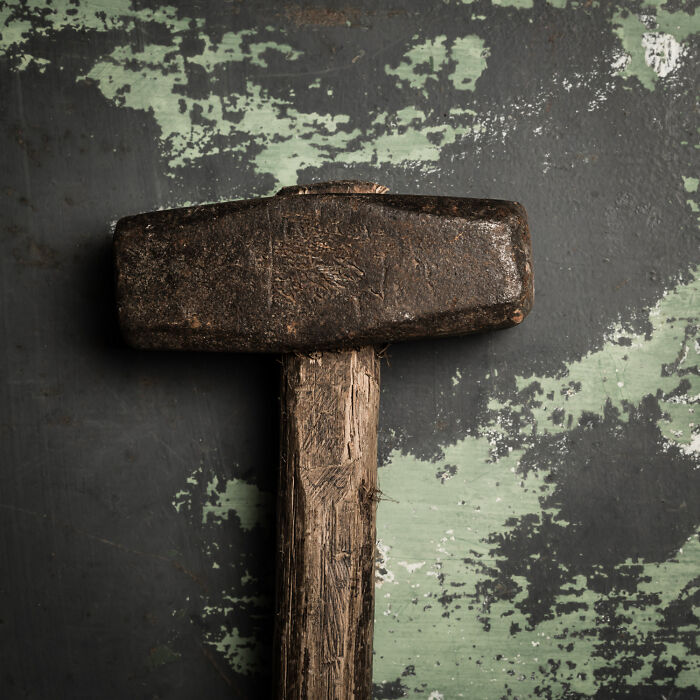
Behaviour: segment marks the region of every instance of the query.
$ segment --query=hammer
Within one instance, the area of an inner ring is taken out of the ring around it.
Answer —
[[[277,196],[147,213],[120,219],[114,233],[117,302],[120,325],[127,342],[135,348],[282,353],[281,442],[278,500],[277,596],[276,600],[274,682],[277,699],[371,699],[377,484],[377,430],[379,399],[379,360],[376,348],[398,340],[457,335],[520,324],[533,303],[530,237],[525,212],[519,203],[497,200],[386,194],[387,188],[368,182],[338,181],[283,189]]]

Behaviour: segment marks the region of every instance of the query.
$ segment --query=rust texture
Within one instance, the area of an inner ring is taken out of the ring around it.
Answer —
[[[305,700],[309,698],[359,699],[371,698],[374,591],[374,553],[376,533],[377,426],[379,401],[379,360],[372,346],[356,350],[299,355],[287,354],[283,359],[281,463],[278,499],[278,565],[275,644],[276,698],[287,700]]]
[[[340,192],[319,192],[316,186],[288,188],[280,194],[302,193],[306,196],[281,196],[156,212],[124,218],[118,222],[115,233],[118,311],[122,330],[130,345],[143,348],[268,352],[305,351],[354,347],[431,336],[457,335],[514,325],[522,320],[532,306],[533,288],[529,233],[524,209],[517,203],[498,200],[383,194],[380,186],[370,194],[357,194],[352,183],[339,183]]]

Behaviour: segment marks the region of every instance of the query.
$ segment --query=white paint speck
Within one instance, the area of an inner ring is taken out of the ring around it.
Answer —
[[[688,445],[681,446],[681,448],[685,453],[689,455],[696,454],[700,454],[700,433],[693,434],[693,437]]]
[[[397,565],[404,567],[409,573],[413,573],[418,570],[424,566],[426,562],[424,561],[412,563],[409,563],[405,561],[400,561]]]
[[[645,61],[650,68],[661,78],[665,77],[671,73],[679,66],[683,53],[683,48],[671,34],[656,32],[649,32],[642,35],[642,45],[645,51]]]
[[[623,51],[618,51],[613,54],[613,59],[611,63],[611,67],[615,73],[619,73],[623,71],[627,66],[631,59],[630,55]]]

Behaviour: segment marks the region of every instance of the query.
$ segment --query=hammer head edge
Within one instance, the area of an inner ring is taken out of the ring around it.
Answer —
[[[161,211],[126,217],[117,222],[114,237],[117,305],[120,325],[126,341],[136,348],[250,352],[304,352],[382,344],[425,337],[461,335],[519,324],[531,309],[534,296],[530,237],[525,210],[518,202],[429,196],[310,192],[302,196],[282,196]]]

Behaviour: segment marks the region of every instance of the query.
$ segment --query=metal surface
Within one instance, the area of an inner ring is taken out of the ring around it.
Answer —
[[[276,197],[149,213],[120,220],[115,233],[118,308],[121,326],[130,345],[143,348],[267,352],[281,352],[339,348],[437,336],[458,335],[519,324],[531,308],[533,292],[530,240],[524,208],[512,202],[424,196],[311,193],[301,197]]]

